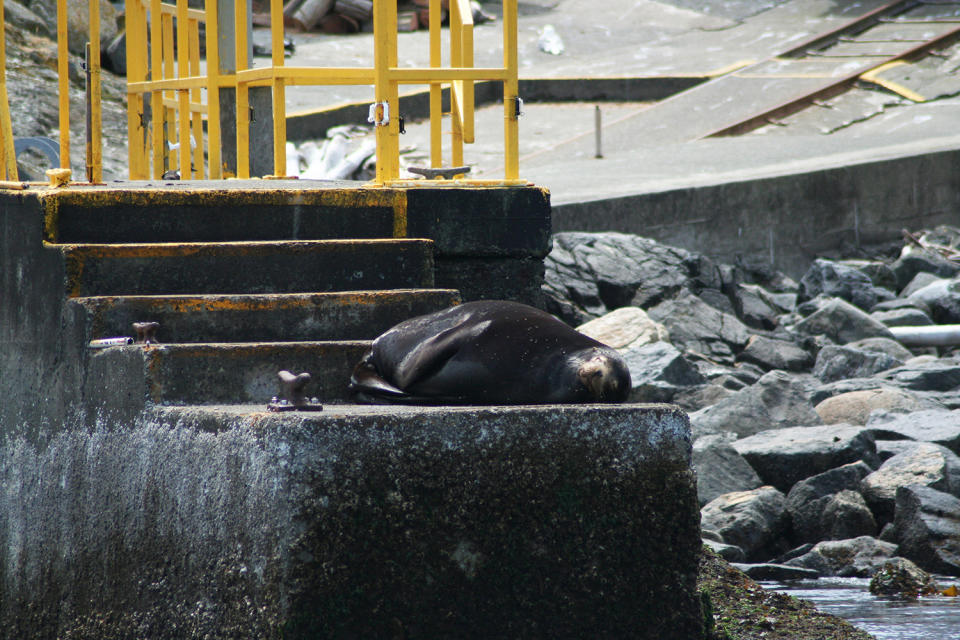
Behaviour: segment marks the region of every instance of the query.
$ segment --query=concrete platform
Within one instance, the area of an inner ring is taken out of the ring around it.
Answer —
[[[333,406],[321,414],[270,414],[251,407],[158,409],[142,422],[88,432],[61,433],[40,447],[24,442],[0,448],[0,477],[9,478],[0,494],[0,543],[6,552],[0,573],[3,637],[146,637],[169,640],[187,637],[382,638],[636,638],[654,640],[697,640],[703,632],[696,582],[699,521],[686,416],[671,406],[571,406],[454,408],[385,408]]]

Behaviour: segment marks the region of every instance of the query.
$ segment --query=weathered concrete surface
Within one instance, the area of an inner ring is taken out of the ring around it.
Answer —
[[[150,420],[126,427],[59,433],[42,446],[12,438],[0,451],[0,590],[0,636],[95,638],[271,637],[554,638],[610,637],[690,640],[703,637],[695,583],[699,525],[686,416],[676,408],[655,405],[453,408],[352,407],[340,405],[319,414],[266,414],[247,409],[157,409]]]

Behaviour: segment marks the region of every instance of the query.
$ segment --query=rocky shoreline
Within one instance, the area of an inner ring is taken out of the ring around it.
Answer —
[[[840,259],[816,258],[799,282],[761,263],[720,264],[703,255],[622,233],[558,233],[546,262],[546,293],[549,310],[594,337],[619,349],[629,364],[633,378],[632,402],[675,402],[690,413],[704,543],[755,579],[784,579],[829,576],[871,577],[891,562],[947,576],[960,576],[960,345],[922,346],[901,337],[916,328],[960,324],[960,228],[943,227],[905,236],[904,244],[877,248],[871,255]]]

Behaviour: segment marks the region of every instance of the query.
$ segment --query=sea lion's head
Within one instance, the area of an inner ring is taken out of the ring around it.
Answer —
[[[622,358],[614,350],[591,349],[583,354],[583,358],[579,365],[577,373],[579,381],[586,389],[589,396],[589,400],[595,402],[614,403],[625,402],[631,390],[631,378],[629,370]]]

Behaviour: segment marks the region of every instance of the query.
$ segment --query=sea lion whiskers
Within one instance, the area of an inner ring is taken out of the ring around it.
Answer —
[[[582,363],[578,370],[578,376],[583,385],[587,388],[592,398],[600,400],[610,394],[616,394],[619,386],[619,382],[609,357],[600,353],[595,353],[592,358]]]

